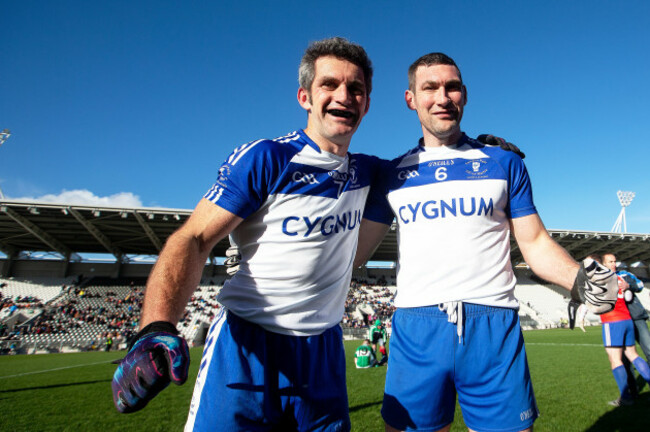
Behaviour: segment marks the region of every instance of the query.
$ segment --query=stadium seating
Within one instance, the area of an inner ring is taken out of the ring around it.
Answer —
[[[223,278],[213,278],[203,281],[197,288],[187,305],[185,313],[179,324],[178,329],[185,339],[189,341],[191,345],[202,343],[203,336],[206,330],[217,313],[221,306],[216,299],[217,294],[223,285]]]
[[[73,278],[60,279],[50,278],[34,278],[29,280],[16,278],[0,278],[0,293],[5,297],[25,297],[34,296],[39,298],[43,303],[47,303],[62,293],[62,287],[70,284]]]
[[[1,308],[0,313],[0,348],[6,348],[9,343],[18,343],[18,353],[40,353],[103,349],[108,335],[114,335],[114,347],[125,348],[128,339],[137,331],[144,288],[144,280],[133,282],[97,278],[89,281],[82,287],[72,285],[75,278],[60,279],[43,278],[27,280],[0,279]],[[367,337],[367,324],[378,318],[385,322],[390,333],[390,320],[394,310],[393,299],[397,289],[393,277],[372,277],[366,276],[353,279],[345,304],[345,313],[341,323],[345,337],[357,339]],[[568,296],[567,290],[551,285],[540,283],[528,269],[516,269],[517,283],[514,293],[520,302],[519,317],[523,329],[551,328],[565,325]],[[203,279],[190,300],[178,325],[179,331],[192,344],[201,344],[211,322],[222,306],[215,299],[224,282],[224,276]],[[645,289],[639,296],[646,309],[650,309],[650,297]],[[587,325],[599,325],[598,316],[587,314]]]

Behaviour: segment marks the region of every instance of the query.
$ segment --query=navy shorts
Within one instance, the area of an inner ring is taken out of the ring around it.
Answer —
[[[316,431],[350,431],[345,369],[345,359],[340,326],[335,326],[316,336],[289,336],[268,331],[223,309],[209,330],[191,404],[185,431],[266,431],[277,430]]]
[[[608,322],[602,324],[602,332],[603,342],[605,347],[618,347],[631,346],[635,345],[635,328],[632,320],[622,320],[624,321]]]
[[[392,326],[391,349],[388,365],[382,415],[388,425],[403,430],[435,431],[453,422],[457,394],[465,423],[470,429],[485,431],[520,431],[530,427],[539,415],[532,387],[517,310],[470,304],[463,304],[464,317],[462,340],[457,336],[457,324],[449,323],[447,314],[436,306],[413,308],[398,308],[393,317]]]

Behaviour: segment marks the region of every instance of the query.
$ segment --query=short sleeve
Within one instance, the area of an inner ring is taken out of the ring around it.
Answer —
[[[395,217],[387,198],[388,194],[388,180],[390,176],[386,174],[392,169],[392,165],[391,161],[381,160],[377,163],[366,204],[363,217],[366,219],[383,224],[390,225]]]
[[[287,155],[282,150],[282,145],[270,140],[258,140],[246,144],[234,150],[220,167],[217,180],[204,196],[204,198],[240,217],[245,218],[259,209],[269,196],[269,192],[282,169],[282,165]]]
[[[511,154],[509,160],[509,179],[508,183],[509,187],[509,199],[508,212],[511,219],[525,216],[537,213],[533,200],[532,187],[528,173],[523,160],[518,156]]]

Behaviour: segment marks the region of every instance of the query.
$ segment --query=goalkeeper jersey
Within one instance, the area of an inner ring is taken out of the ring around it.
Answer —
[[[528,173],[520,156],[496,147],[490,147],[463,135],[456,145],[433,148],[420,145],[387,164],[377,185],[372,191],[363,217],[389,225],[395,216],[397,220],[399,261],[397,269],[397,288],[395,303],[396,307],[415,307],[432,305],[453,301],[461,301],[494,306],[517,308],[519,304],[514,296],[515,279],[510,260],[510,219],[536,214]]]
[[[243,218],[243,222],[230,234],[231,243],[239,248],[242,257],[239,271],[225,283],[218,295],[218,301],[235,314],[274,332],[292,335],[316,335],[340,322],[344,311],[344,303],[350,282],[360,223],[370,183],[380,159],[360,154],[348,154],[342,157],[323,151],[301,130],[276,139],[255,141],[236,148],[220,168],[217,181],[204,197],[219,206]]]

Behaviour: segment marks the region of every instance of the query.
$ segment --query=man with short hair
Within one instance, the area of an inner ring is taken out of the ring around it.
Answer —
[[[650,357],[650,330],[647,323],[649,316],[646,309],[639,299],[639,295],[644,287],[644,283],[632,273],[624,270],[618,270],[616,274],[621,277],[629,284],[629,288],[626,292],[631,299],[626,298],[626,302],[635,328],[635,338],[641,349],[647,362]],[[632,394],[636,389],[636,393],[640,392],[647,383],[640,376],[632,386]],[[629,363],[624,357],[624,363],[626,363],[626,370],[630,371]]]
[[[141,408],[171,380],[180,385],[187,377],[188,354],[186,342],[178,337],[175,326],[199,280],[208,255],[219,240],[229,235],[242,254],[239,271],[221,288],[217,299],[224,307],[209,329],[185,430],[304,430],[339,431],[350,430],[341,321],[352,272],[352,264],[363,209],[378,158],[348,152],[349,142],[369,108],[372,73],[371,63],[363,48],[340,37],[313,42],[307,49],[300,64],[298,102],[307,113],[307,128],[278,138],[253,141],[236,149],[221,167],[216,183],[204,196],[186,223],[169,238],[150,276],[146,289],[140,332],[128,354],[116,372],[113,383],[114,401],[119,411],[130,412]],[[168,365],[170,376],[159,377]],[[150,382],[140,383],[138,374]]]
[[[620,397],[608,403],[614,406],[629,405],[633,403],[630,393],[635,394],[637,390],[629,387],[635,385],[634,380],[630,380],[631,368],[627,370],[624,360],[624,356],[636,369],[646,382],[650,382],[650,369],[646,361],[638,355],[635,345],[635,328],[626,298],[633,295],[631,286],[623,276],[627,276],[632,283],[636,277],[630,278],[630,273],[617,271],[616,256],[612,253],[603,253],[602,262],[604,266],[617,273],[619,290],[616,304],[613,311],[601,315],[603,341],[615,380],[620,392]],[[644,285],[638,280],[642,289]]]
[[[512,232],[526,261],[538,276],[569,289],[576,303],[586,302],[595,313],[612,309],[615,286],[612,273],[590,260],[583,269],[548,234],[534,206],[529,178],[521,158],[514,153],[481,144],[463,134],[460,125],[467,99],[467,91],[456,63],[443,53],[431,53],[420,58],[409,67],[409,87],[405,94],[406,106],[417,112],[424,135],[416,147],[389,163],[382,171],[382,182],[372,189],[365,211],[355,265],[362,264],[382,239],[393,220],[397,219],[399,257],[395,303],[397,308],[392,320],[391,347],[382,412],[387,431],[404,430],[449,431],[453,418],[457,394],[466,425],[472,430],[511,431],[531,430],[538,411],[531,383],[517,311],[518,303],[514,296],[515,278],[511,264],[509,239]],[[601,276],[607,288],[603,297],[594,296],[590,284]]]
[[[303,57],[299,70],[298,102],[307,112],[307,128],[279,138],[254,141],[237,148],[220,168],[217,182],[203,197],[186,223],[168,239],[148,280],[139,332],[129,345],[129,352],[117,368],[112,383],[114,402],[120,412],[128,413],[141,409],[171,382],[182,385],[188,377],[189,351],[175,326],[200,278],[206,259],[217,242],[229,234],[242,255],[236,274],[222,288],[217,299],[225,306],[210,326],[185,430],[249,430],[253,429],[350,430],[345,381],[345,364],[340,323],[349,286],[361,219],[369,186],[382,164],[374,157],[348,153],[349,142],[369,108],[372,66],[363,48],[338,37],[311,43]]]
[[[629,287],[626,291],[626,295],[632,299],[630,300],[626,299],[627,306],[635,327],[635,336],[647,360],[650,359],[650,331],[646,322],[649,318],[648,313],[636,294],[640,293],[644,289],[644,284],[637,276],[630,272],[625,270],[618,270],[616,263],[616,256],[612,254],[606,254],[604,265],[612,270],[627,283]]]

